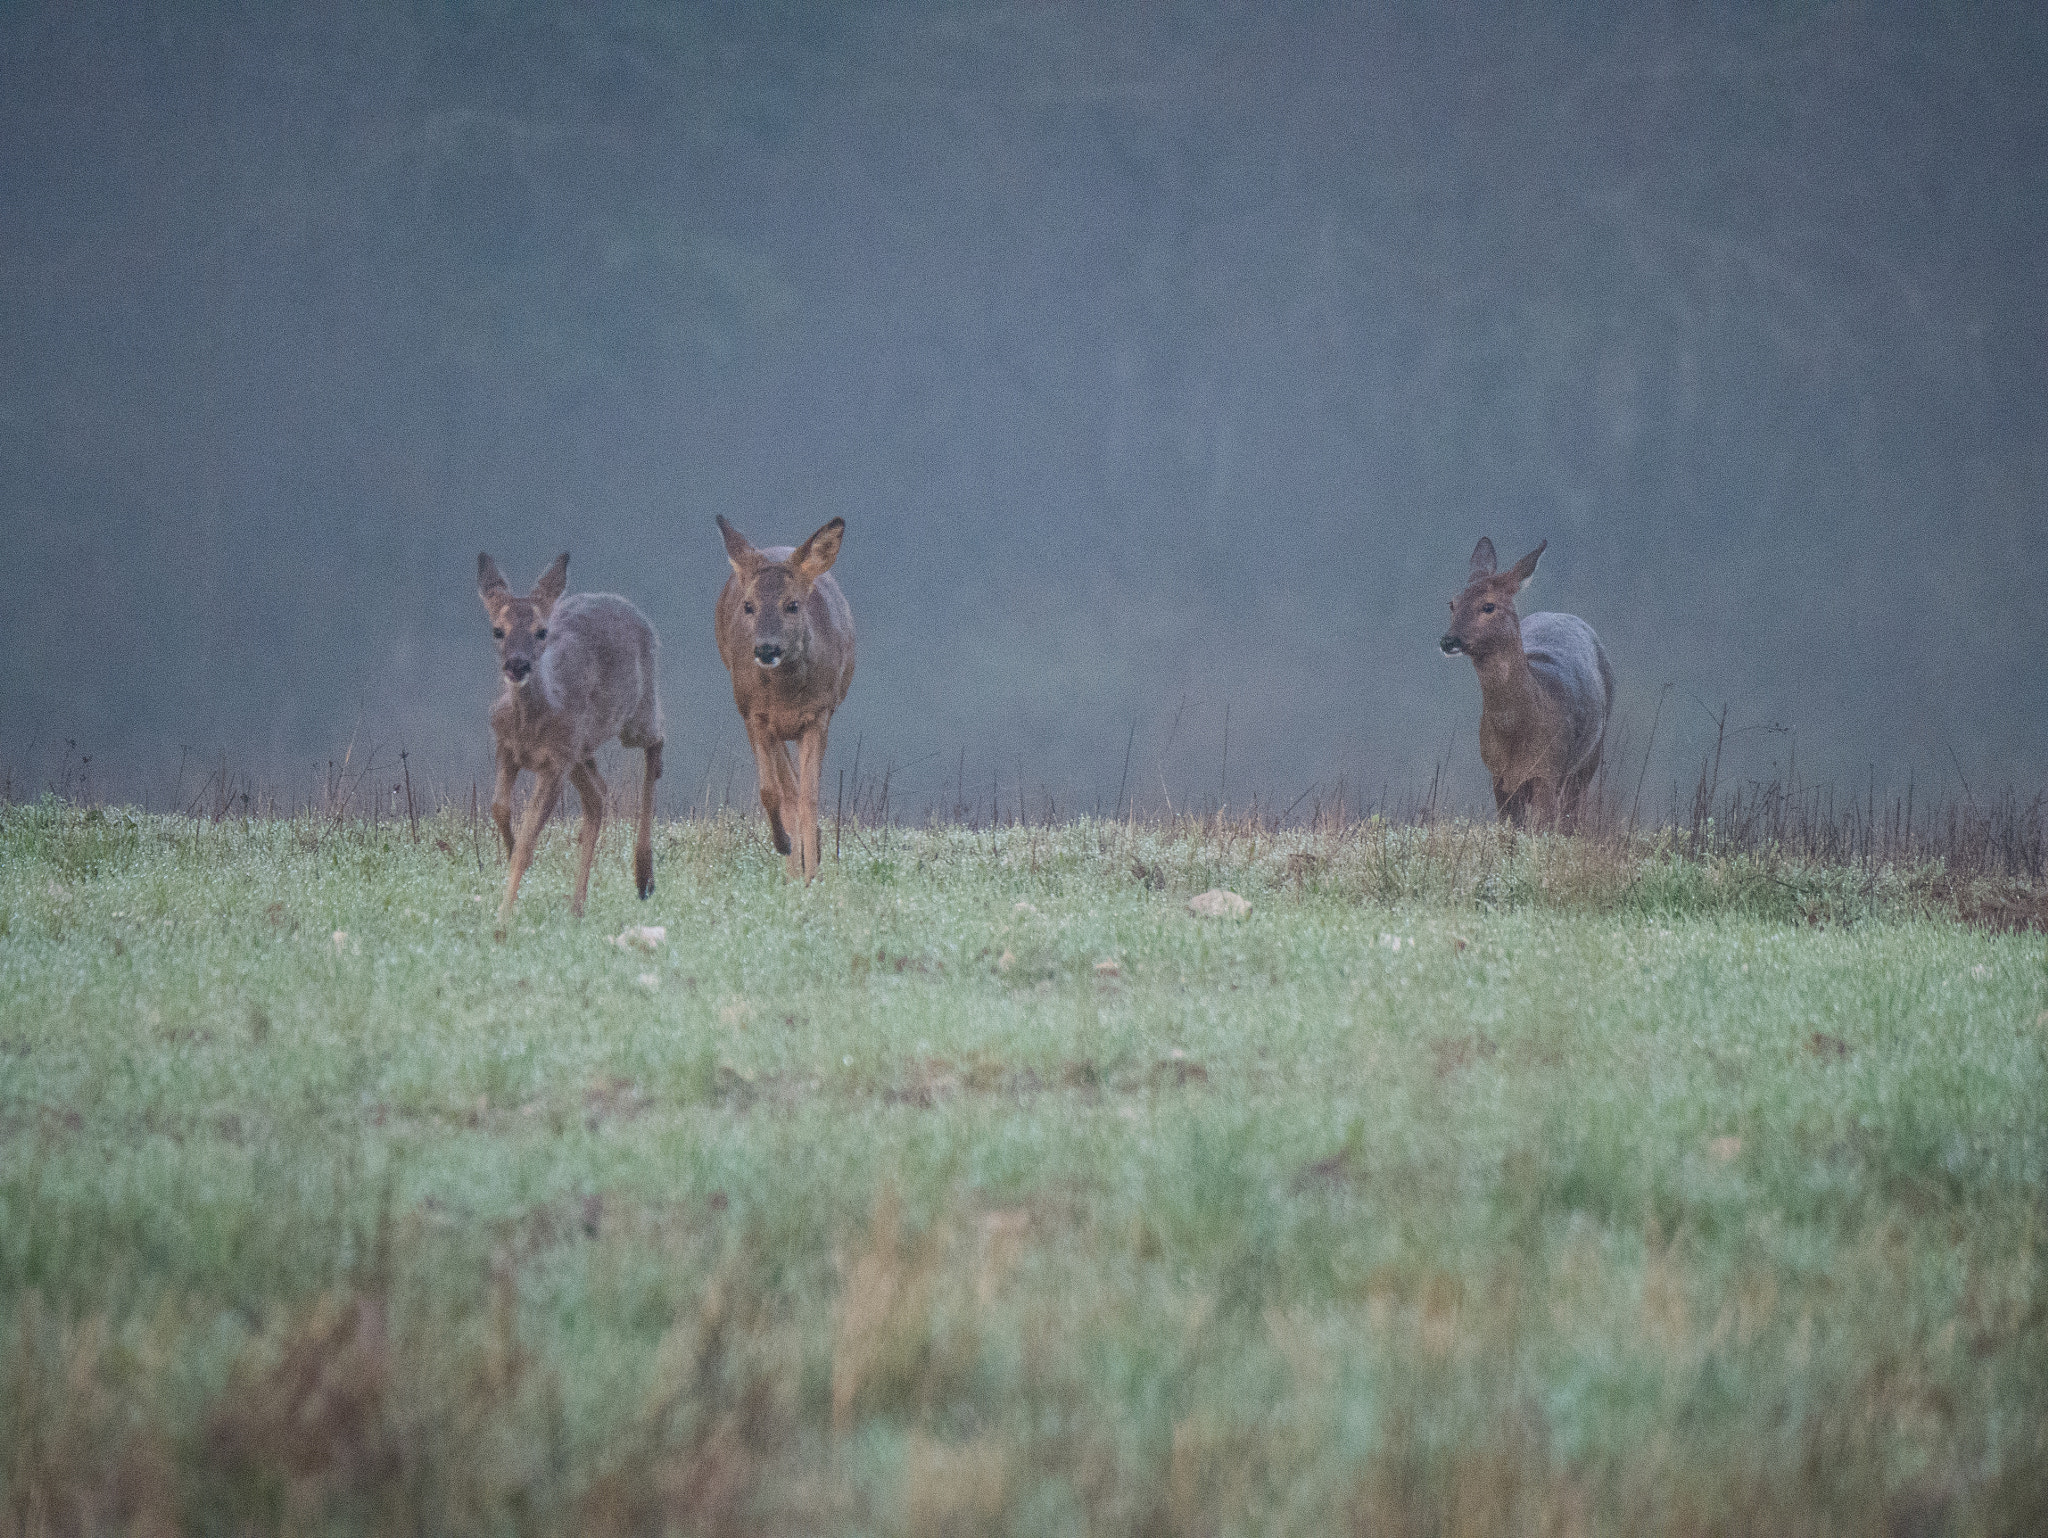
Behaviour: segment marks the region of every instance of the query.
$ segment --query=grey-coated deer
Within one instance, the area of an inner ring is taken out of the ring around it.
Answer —
[[[634,855],[636,887],[643,900],[654,890],[651,839],[654,783],[662,773],[663,725],[656,675],[658,640],[650,624],[630,601],[613,594],[564,595],[569,557],[566,551],[550,565],[527,596],[517,597],[488,553],[478,555],[478,591],[490,618],[504,685],[489,716],[496,741],[496,781],[490,810],[511,863],[499,920],[507,919],[565,776],[576,788],[584,808],[572,912],[584,912],[590,871],[605,813],[607,789],[593,758],[597,748],[615,735],[625,747],[644,749],[644,767]],[[511,815],[512,790],[522,769],[538,777],[515,839]]]
[[[716,520],[733,570],[717,599],[715,616],[718,650],[731,675],[735,701],[757,761],[760,796],[778,852],[785,854],[788,876],[810,881],[820,864],[819,785],[831,717],[848,693],[855,667],[855,636],[850,606],[830,570],[840,550],[845,520],[834,518],[799,546],[758,549],[721,516]],[[797,744],[798,762],[792,769],[785,743]]]
[[[1474,548],[1466,587],[1450,602],[1452,624],[1439,643],[1444,656],[1470,655],[1482,685],[1481,757],[1491,775],[1498,814],[1515,822],[1568,827],[1576,823],[1586,788],[1599,765],[1614,694],[1613,673],[1593,627],[1573,614],[1540,612],[1518,620],[1513,599],[1534,572],[1547,540],[1501,574],[1492,542],[1483,536]]]

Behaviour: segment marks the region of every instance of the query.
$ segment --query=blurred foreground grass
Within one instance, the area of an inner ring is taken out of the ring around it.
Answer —
[[[503,943],[491,936],[501,865],[462,818],[381,827],[162,820],[48,804],[0,813],[0,1525],[6,1532],[193,1531],[1104,1533],[2028,1533],[2048,1528],[2048,963],[2042,937],[1965,928],[1934,874],[1689,855],[1684,839],[1542,840],[1464,824],[1279,834],[1243,826],[852,830],[814,889],[789,888],[754,826],[732,818],[659,828],[654,901],[633,902],[622,831],[606,838],[586,920],[567,915],[569,830],[555,828]],[[1252,900],[1245,919],[1197,919],[1186,898],[1219,883]],[[651,955],[612,941],[643,922],[668,930]]]

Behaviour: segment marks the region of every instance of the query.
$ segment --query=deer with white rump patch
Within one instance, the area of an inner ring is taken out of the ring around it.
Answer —
[[[1513,598],[1534,573],[1547,539],[1504,573],[1498,573],[1495,547],[1482,536],[1472,554],[1467,586],[1450,602],[1452,622],[1439,644],[1444,656],[1467,655],[1473,660],[1483,690],[1479,752],[1491,776],[1498,814],[1518,824],[1569,826],[1576,822],[1586,788],[1598,767],[1615,686],[1608,659],[1593,628],[1578,616],[1544,611],[1518,620]]]
[[[787,875],[809,882],[820,864],[819,787],[830,719],[847,694],[855,668],[855,638],[850,606],[830,570],[839,552],[846,524],[836,516],[799,546],[758,549],[721,516],[716,520],[733,570],[717,600],[715,615],[718,650],[731,675],[735,700],[757,762],[760,797],[777,851],[785,856]],[[785,744],[796,742],[798,763],[792,768]]]
[[[491,622],[504,685],[489,717],[496,740],[496,777],[491,812],[511,863],[499,919],[507,919],[565,777],[575,786],[584,807],[572,912],[580,917],[585,907],[589,876],[604,817],[607,789],[593,758],[598,747],[615,736],[626,747],[645,751],[634,859],[636,886],[642,900],[654,891],[651,835],[654,783],[662,773],[663,724],[656,679],[657,636],[634,604],[615,594],[564,595],[569,555],[565,552],[552,563],[526,597],[516,596],[488,553],[478,555],[478,590]],[[522,769],[538,777],[515,838],[511,814],[512,790]]]

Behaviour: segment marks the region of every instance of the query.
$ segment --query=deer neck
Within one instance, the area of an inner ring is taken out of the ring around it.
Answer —
[[[800,700],[810,692],[812,668],[811,650],[807,647],[794,657],[786,656],[781,665],[767,674],[770,691],[777,699],[788,701]]]
[[[1535,721],[1539,711],[1538,689],[1518,636],[1474,659],[1482,690],[1482,706],[1484,721],[1493,731],[1506,738],[1515,737]]]
[[[545,695],[537,666],[525,683],[509,686],[512,720],[522,736],[528,735],[551,717],[554,713]]]

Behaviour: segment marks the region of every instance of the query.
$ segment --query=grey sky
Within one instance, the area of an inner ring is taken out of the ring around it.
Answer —
[[[0,758],[34,775],[67,738],[137,785],[166,783],[181,749],[300,781],[355,733],[463,788],[487,760],[493,661],[473,576],[480,546],[523,583],[567,547],[573,586],[627,593],[663,633],[671,802],[752,780],[710,632],[722,513],[759,542],[792,542],[838,514],[862,657],[828,767],[896,765],[899,806],[1046,786],[1064,807],[1114,801],[1127,743],[1145,797],[1290,800],[1313,782],[1415,787],[1448,751],[1462,796],[1480,801],[1476,680],[1433,646],[1474,539],[1551,548],[1524,604],[1582,613],[1606,641],[1636,754],[1667,683],[1653,787],[1689,772],[1725,700],[1743,773],[1798,751],[1803,771],[1855,781],[1967,775],[2036,786],[2048,770],[2048,517],[2048,24],[2037,7],[1606,8],[1042,5],[170,8],[10,6],[0,28],[0,508],[11,573],[0,678]]]

